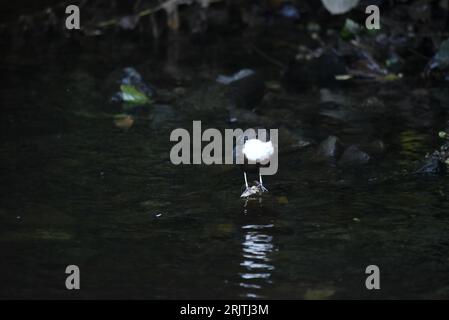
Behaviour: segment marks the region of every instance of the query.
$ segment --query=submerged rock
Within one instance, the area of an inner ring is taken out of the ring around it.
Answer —
[[[221,83],[207,83],[200,86],[195,90],[187,92],[179,102],[179,108],[186,112],[195,116],[209,116],[212,118],[217,118],[228,119],[232,122],[240,121],[243,118],[253,119],[254,112],[243,112],[255,109],[262,100],[265,94],[265,84],[262,78],[256,72],[244,72],[231,76],[224,81],[220,80]],[[221,84],[225,82],[229,84]]]
[[[254,72],[246,76],[232,82],[229,87],[230,87],[227,96],[230,107],[234,107],[250,109],[255,109],[259,105],[263,98],[265,94],[266,87],[262,77],[258,74]]]
[[[242,79],[249,76],[254,74],[255,73],[253,70],[249,69],[241,69],[241,70],[237,72],[230,76],[223,75],[219,75],[216,80],[216,82],[221,83],[219,84],[229,85],[234,82]]]
[[[440,75],[446,79],[447,81],[449,77],[448,73],[449,67],[449,38],[442,42],[438,51],[431,60],[430,60],[425,69],[425,74],[428,76],[433,73],[438,73],[438,71],[444,75]]]
[[[441,131],[438,133],[439,137],[445,140],[445,144],[441,145],[439,149],[434,151],[431,155],[427,154],[420,165],[419,169],[414,172],[420,174],[445,174],[447,171],[447,167],[449,164],[449,136],[446,129],[445,131]]]
[[[313,57],[309,60],[297,60],[290,65],[284,75],[283,81],[285,86],[292,89],[302,90],[309,87],[314,86],[324,87],[329,86],[334,86],[342,82],[338,80],[339,77],[347,74],[346,66],[342,58],[337,54],[335,50],[329,50],[317,57]]]
[[[235,107],[253,109],[261,102],[264,96],[266,87],[263,79],[254,70],[248,69],[243,69],[229,76],[223,75],[219,75],[215,81],[223,85],[230,86],[227,95],[230,107]]]
[[[298,8],[293,4],[289,2],[283,2],[278,12],[282,17],[293,20],[297,20],[300,19],[300,12]]]
[[[329,104],[330,105],[351,105],[352,103],[350,96],[342,92],[333,92],[330,90],[326,88],[322,88],[321,90],[320,88],[320,103],[323,105]]]
[[[437,155],[430,155],[423,160],[423,162],[420,167],[416,172],[418,174],[442,174],[446,173],[447,169],[446,166]]]
[[[374,156],[378,157],[384,154],[386,148],[384,142],[380,140],[375,140],[369,143],[359,145],[361,149],[372,156]]]
[[[345,166],[350,165],[360,165],[367,164],[370,160],[370,155],[366,152],[362,150],[357,146],[355,145],[350,145],[344,152],[341,157],[339,161],[339,165]]]
[[[364,100],[361,105],[361,109],[365,111],[366,112],[377,113],[384,114],[387,109],[386,105],[379,97],[375,96],[371,96]]]
[[[330,159],[336,160],[341,154],[343,150],[343,145],[339,138],[335,136],[331,135],[323,141],[320,144],[317,151],[317,156],[321,158]]]

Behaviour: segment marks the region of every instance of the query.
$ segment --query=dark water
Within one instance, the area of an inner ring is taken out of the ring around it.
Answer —
[[[380,139],[387,145],[384,155],[367,166],[343,168],[306,160],[307,149],[281,153],[278,174],[264,179],[270,192],[260,200],[243,201],[239,197],[243,180],[240,172],[232,166],[173,166],[169,160],[171,130],[178,127],[191,128],[192,119],[208,121],[220,129],[228,128],[227,119],[205,118],[184,114],[181,106],[184,99],[223,72],[232,72],[244,67],[256,68],[269,80],[279,80],[279,70],[262,59],[252,56],[238,43],[217,43],[198,49],[172,51],[124,42],[117,48],[115,42],[101,41],[76,50],[60,50],[50,46],[7,56],[2,64],[0,162],[0,297],[5,298],[337,298],[449,298],[449,223],[447,194],[448,180],[444,177],[416,177],[410,173],[418,160],[438,145],[436,134],[444,121],[441,101],[433,97],[431,89],[405,81],[382,84],[361,84],[335,91],[350,101],[349,120],[321,115],[320,94],[316,91],[299,94],[271,92],[275,99],[263,105],[273,125],[319,142],[331,133],[350,143],[360,143]],[[187,92],[162,103],[170,107],[149,107],[136,117],[133,127],[126,131],[114,125],[114,114],[121,112],[109,103],[108,76],[126,66],[135,66],[149,83],[170,92],[181,86]],[[81,269],[81,291],[65,290],[65,268],[73,263]],[[381,273],[381,291],[365,290],[365,268],[371,264],[379,266]],[[363,102],[370,97],[381,97],[385,110],[362,109]]]

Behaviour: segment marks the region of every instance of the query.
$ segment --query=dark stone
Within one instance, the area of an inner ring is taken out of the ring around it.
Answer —
[[[372,156],[376,156],[378,157],[384,154],[385,152],[385,144],[380,140],[375,140],[371,142],[370,143],[364,144],[360,146],[361,149],[366,152]]]
[[[336,76],[347,74],[346,66],[342,58],[333,50],[329,50],[318,57],[308,60],[303,60],[295,61],[290,64],[284,75],[283,84],[288,88],[300,90],[313,86],[326,87],[332,87],[343,83],[340,81],[336,80]]]
[[[426,157],[420,167],[416,172],[418,174],[442,174],[446,173],[446,166],[440,159],[440,158],[434,155],[433,155]]]
[[[366,152],[362,150],[357,146],[355,145],[350,145],[344,152],[341,157],[339,161],[339,165],[345,166],[350,165],[362,165],[367,164],[370,160],[370,155]]]
[[[235,81],[230,84],[230,89],[227,95],[229,102],[229,106],[234,107],[250,109],[255,109],[259,105],[263,98],[265,94],[266,87],[263,78],[256,73],[250,75]]]
[[[329,159],[336,159],[339,157],[343,150],[343,145],[339,139],[338,137],[334,136],[331,135],[320,143],[317,153],[318,157]]]

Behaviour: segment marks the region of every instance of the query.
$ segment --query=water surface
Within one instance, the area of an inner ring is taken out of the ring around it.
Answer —
[[[188,94],[210,85],[218,74],[248,67],[257,69],[269,80],[279,81],[279,69],[248,54],[241,43],[220,42],[175,53],[142,44],[124,42],[119,49],[105,39],[76,50],[60,49],[56,45],[7,55],[2,65],[0,160],[1,183],[0,188],[0,298],[268,298],[449,298],[449,223],[447,194],[448,180],[444,177],[418,177],[411,174],[415,162],[438,145],[436,134],[441,128],[440,104],[427,89],[407,81],[391,84],[362,84],[336,91],[350,101],[356,120],[322,115],[319,92],[273,94],[277,97],[265,111],[276,125],[319,142],[331,133],[349,143],[359,143],[380,139],[387,147],[384,155],[367,166],[344,168],[304,160],[303,150],[281,153],[278,174],[264,179],[270,192],[260,200],[243,201],[239,197],[244,179],[239,170],[231,166],[174,166],[169,160],[171,130],[178,127],[190,128],[195,116],[184,114],[181,107],[184,95],[161,103],[170,107],[150,107],[137,116],[132,127],[126,131],[114,125],[114,115],[122,111],[109,103],[108,78],[123,67],[135,66],[153,86],[171,92],[182,86]],[[65,267],[72,263],[81,268],[81,291],[65,290]],[[381,291],[365,290],[365,268],[371,264],[379,265],[381,272]],[[386,107],[382,112],[358,109],[369,97],[381,97]],[[229,126],[226,118],[197,118],[223,129]]]

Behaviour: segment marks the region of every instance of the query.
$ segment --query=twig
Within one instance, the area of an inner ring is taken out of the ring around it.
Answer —
[[[194,2],[198,2],[203,5],[203,2],[198,0],[197,1],[193,0],[167,0],[162,2],[158,5],[152,8],[146,9],[137,13],[136,16],[142,17],[154,14],[155,13],[162,9],[169,10],[174,6],[184,5],[186,4],[188,5],[193,3]],[[120,18],[116,18],[104,21],[97,24],[97,27],[104,28],[102,27],[107,27],[118,23],[121,17]],[[221,2],[224,0],[209,0],[205,2],[209,3],[208,4]]]
[[[428,60],[427,61],[431,59],[431,57],[428,57],[415,50],[411,48],[408,48],[408,52],[409,51],[417,56],[418,56],[424,60]]]
[[[147,9],[146,9],[137,13],[136,16],[142,17],[145,16],[150,15],[162,9],[163,5],[159,5],[153,8]],[[115,18],[113,19],[108,20],[98,23],[97,26],[98,27],[102,28],[107,27],[112,25],[116,25],[119,22],[120,18]]]
[[[253,50],[262,57],[262,58],[275,65],[282,69],[286,69],[286,65],[278,60],[272,57],[271,57],[256,47],[255,45],[251,44],[250,46],[249,44],[249,48]]]

